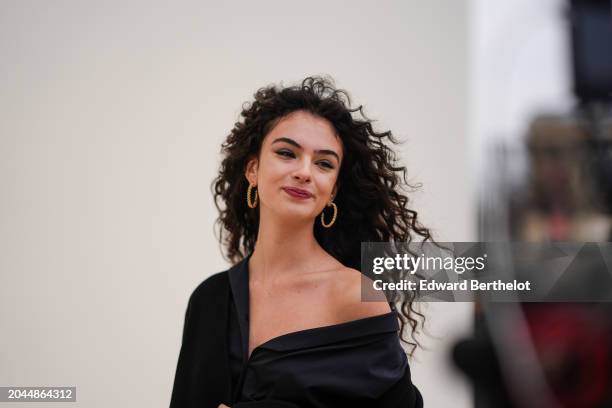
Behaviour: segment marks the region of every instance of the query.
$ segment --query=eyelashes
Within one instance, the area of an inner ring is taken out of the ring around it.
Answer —
[[[285,157],[290,157],[292,158],[296,156],[291,152],[287,150],[280,150],[276,152],[278,154]]]
[[[277,155],[287,158],[295,158],[295,154],[291,151],[290,150],[283,149],[281,150],[276,151]],[[335,166],[328,161],[327,160],[323,160],[323,161],[316,162],[323,167],[330,170],[335,168]]]

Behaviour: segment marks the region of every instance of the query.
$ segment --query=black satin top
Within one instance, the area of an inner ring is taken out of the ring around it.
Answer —
[[[247,256],[229,275],[232,299],[230,310],[228,333],[233,402],[259,401],[265,399],[276,399],[291,402],[302,408],[352,406],[369,406],[401,379],[409,369],[407,358],[399,342],[398,332],[399,328],[396,311],[328,326],[319,327],[288,333],[271,339],[255,348],[248,358],[249,318],[249,277]],[[418,407],[422,407],[422,397],[415,387]]]

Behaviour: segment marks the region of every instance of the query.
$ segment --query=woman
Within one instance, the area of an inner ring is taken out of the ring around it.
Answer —
[[[189,300],[170,407],[375,407],[423,407],[421,395],[411,381],[409,366],[399,338],[414,348],[418,345],[398,336],[409,323],[413,341],[417,324],[411,298],[402,302],[399,310],[381,294],[380,301],[361,301],[362,282],[370,282],[359,270],[361,241],[411,241],[414,233],[426,240],[431,238],[429,231],[418,223],[416,212],[406,208],[408,198],[396,190],[407,170],[395,165],[393,152],[382,142],[385,137],[397,144],[390,132],[376,133],[360,107],[351,110],[347,92],[335,88],[329,79],[309,76],[299,86],[280,88],[272,86],[258,90],[252,103],[243,109],[241,117],[223,145],[224,159],[214,185],[215,204],[219,210],[220,237],[234,266],[205,280],[194,291]],[[353,113],[359,111],[364,119],[353,118]]]

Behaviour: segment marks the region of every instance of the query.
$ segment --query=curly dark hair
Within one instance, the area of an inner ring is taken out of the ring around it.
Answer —
[[[338,177],[335,202],[340,209],[334,228],[324,228],[318,223],[314,223],[314,235],[320,245],[331,255],[346,266],[361,270],[361,242],[412,242],[414,234],[421,237],[422,241],[433,240],[430,231],[419,223],[416,211],[406,207],[410,199],[399,190],[405,186],[415,188],[406,180],[406,167],[397,165],[394,151],[384,144],[384,139],[399,144],[390,131],[377,132],[373,129],[372,121],[365,116],[362,105],[352,109],[349,94],[344,90],[336,89],[330,77],[316,77],[305,78],[300,85],[288,87],[267,86],[254,93],[254,102],[242,104],[241,121],[236,122],[221,149],[223,157],[219,173],[211,185],[215,204],[220,214],[215,224],[219,229],[219,242],[227,251],[226,259],[236,264],[254,250],[259,224],[259,211],[249,211],[245,198],[248,182],[244,176],[246,164],[251,157],[258,157],[265,135],[285,116],[300,109],[330,121],[341,139],[345,153]],[[410,356],[420,344],[416,338],[419,319],[424,326],[425,316],[414,308],[414,295],[402,300],[398,315],[401,323],[400,338],[411,347]],[[403,338],[405,324],[410,324],[412,341]],[[392,310],[396,310],[396,299],[388,301]],[[359,112],[362,118],[353,118],[354,112]]]

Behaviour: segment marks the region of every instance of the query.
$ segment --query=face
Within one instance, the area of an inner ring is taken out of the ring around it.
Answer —
[[[270,210],[278,216],[289,219],[313,219],[318,216],[328,203],[333,200],[336,192],[336,184],[343,155],[341,141],[332,125],[327,120],[303,111],[298,111],[290,114],[279,121],[265,137],[262,144],[259,162],[256,158],[248,163],[245,175],[250,183],[256,185],[261,209]]]

